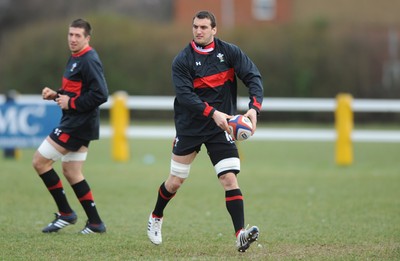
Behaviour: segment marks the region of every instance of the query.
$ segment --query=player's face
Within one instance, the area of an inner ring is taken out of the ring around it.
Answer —
[[[200,19],[196,17],[193,21],[192,31],[193,33],[193,37],[196,44],[200,45],[205,46],[209,44],[214,40],[214,36],[216,33],[216,27],[212,28],[211,26],[211,22],[210,20],[206,18],[204,19]]]
[[[68,41],[69,47],[72,53],[78,53],[88,46],[89,44],[90,36],[85,36],[83,28],[79,28],[71,27],[69,29],[68,37]]]

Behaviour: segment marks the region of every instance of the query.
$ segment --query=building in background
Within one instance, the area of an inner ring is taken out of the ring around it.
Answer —
[[[230,27],[239,26],[244,27],[249,26],[276,23],[278,24],[292,21],[292,12],[293,0],[204,0],[200,1],[194,0],[175,0],[173,6],[173,12],[174,22],[180,24],[187,24],[193,17],[196,12],[202,10],[208,10],[214,13],[217,19],[217,23],[219,27]]]

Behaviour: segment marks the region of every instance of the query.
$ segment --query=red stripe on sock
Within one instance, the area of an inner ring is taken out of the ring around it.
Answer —
[[[72,215],[72,211],[71,213],[68,213],[62,212],[60,210],[59,214],[63,216],[68,216]]]
[[[60,188],[63,188],[61,180],[59,180],[57,184],[53,186],[49,187],[48,186],[48,190],[52,190]]]
[[[79,201],[82,202],[82,201],[89,200],[94,201],[93,196],[91,191],[90,191],[82,197],[79,198]]]
[[[165,196],[162,192],[161,189],[159,189],[159,193],[162,198],[166,200],[169,200],[175,196],[175,194],[174,194],[170,197]]]
[[[226,197],[226,201],[229,202],[227,201],[239,200],[243,200],[243,196],[241,195],[236,195],[238,196]]]
[[[161,219],[163,217],[160,217],[152,213],[152,218],[160,218]]]

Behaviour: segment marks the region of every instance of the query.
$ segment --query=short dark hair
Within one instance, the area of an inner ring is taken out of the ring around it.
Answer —
[[[196,13],[192,20],[193,22],[195,18],[202,19],[209,19],[211,22],[211,27],[214,28],[216,27],[216,19],[213,13],[209,11],[204,11],[204,10]]]
[[[92,30],[91,26],[88,22],[84,20],[79,18],[79,19],[74,20],[70,25],[70,27],[79,28],[85,29],[84,30],[85,36],[91,35],[91,30]]]

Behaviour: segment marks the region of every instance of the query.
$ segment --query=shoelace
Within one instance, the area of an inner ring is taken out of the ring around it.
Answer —
[[[154,226],[154,231],[157,232],[160,230],[161,219],[157,218],[155,218],[154,220],[154,224],[153,228]]]

